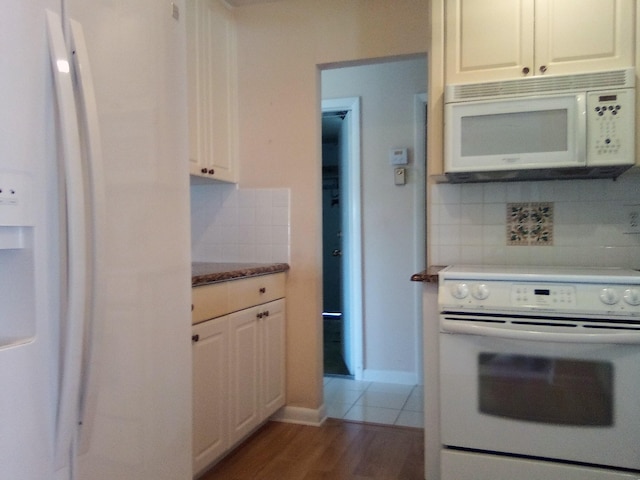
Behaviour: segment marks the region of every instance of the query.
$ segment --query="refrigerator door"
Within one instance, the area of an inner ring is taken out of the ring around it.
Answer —
[[[14,233],[21,239],[18,245],[0,241],[0,331],[0,453],[1,477],[16,480],[38,480],[51,478],[52,474],[58,355],[56,350],[60,309],[60,286],[66,282],[60,259],[64,259],[59,231],[57,155],[52,77],[49,61],[45,9],[60,10],[60,0],[34,0],[29,2],[15,1],[0,16],[0,103],[0,182],[5,192],[7,179],[22,177],[29,188],[17,201],[31,212],[30,218],[16,222],[19,226],[6,226],[3,217],[15,207],[4,203],[0,213],[0,238],[12,237]]]
[[[191,478],[191,394],[189,194],[187,154],[185,31],[183,1],[161,2],[154,0],[67,0],[65,11],[69,18],[82,25],[93,78],[102,148],[105,201],[105,233],[102,248],[96,252],[104,268],[101,279],[103,308],[94,326],[90,386],[81,395],[88,400],[83,418],[77,464],[76,480],[178,480]]]

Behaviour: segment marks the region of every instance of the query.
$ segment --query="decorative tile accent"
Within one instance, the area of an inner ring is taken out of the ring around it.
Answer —
[[[535,203],[507,203],[506,221],[507,231],[507,245],[516,246],[549,246],[553,245],[553,202],[537,202]]]
[[[506,223],[507,227],[507,245],[528,245],[529,241],[529,203],[507,203],[507,219]]]
[[[530,223],[529,244],[534,246],[553,245],[553,203],[549,202],[530,203]]]

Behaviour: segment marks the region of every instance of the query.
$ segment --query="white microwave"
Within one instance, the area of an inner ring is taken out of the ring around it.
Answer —
[[[635,163],[635,76],[633,68],[615,71],[563,76],[534,77],[523,79],[478,84],[448,85],[445,94],[445,173],[449,181],[459,182],[565,178],[615,178]]]

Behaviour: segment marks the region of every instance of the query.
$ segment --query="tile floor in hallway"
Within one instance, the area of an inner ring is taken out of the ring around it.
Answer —
[[[424,422],[423,415],[424,388],[420,385],[405,385],[352,380],[348,378],[325,376],[324,381],[324,399],[328,417],[363,422],[423,428]]]

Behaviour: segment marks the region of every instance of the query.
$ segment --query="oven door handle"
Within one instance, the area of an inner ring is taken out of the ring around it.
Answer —
[[[513,330],[466,323],[457,323],[441,326],[441,333],[466,334],[516,340],[547,342],[570,343],[590,343],[613,344],[640,344],[640,333],[568,333],[522,330]]]

